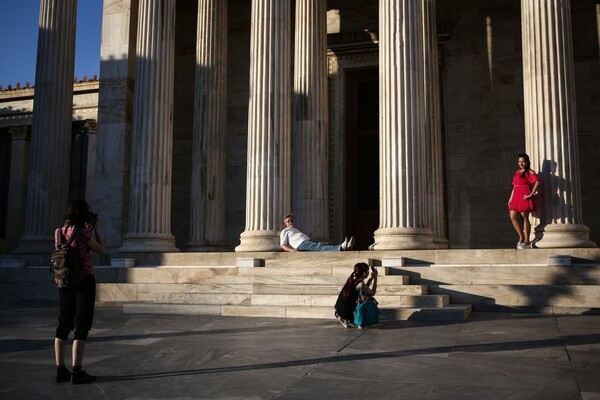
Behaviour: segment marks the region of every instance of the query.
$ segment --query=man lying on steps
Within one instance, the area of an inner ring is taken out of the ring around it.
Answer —
[[[332,245],[325,243],[311,241],[307,235],[294,227],[294,216],[291,214],[287,214],[283,220],[286,227],[281,231],[280,238],[280,245],[283,250],[288,252],[309,251],[347,251],[352,250],[355,241],[354,237],[347,238],[339,245]]]

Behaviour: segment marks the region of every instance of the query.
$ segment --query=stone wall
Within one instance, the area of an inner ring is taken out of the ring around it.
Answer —
[[[516,1],[479,1],[477,6],[468,0],[438,1],[438,34],[447,38],[441,49],[440,59],[443,65],[442,79],[444,110],[446,192],[449,239],[451,248],[480,248],[511,247],[516,236],[508,218],[507,204],[512,188],[512,177],[516,168],[517,154],[525,151],[525,140],[523,105],[523,79],[521,49],[520,3]],[[488,47],[487,33],[491,32],[491,46]]]

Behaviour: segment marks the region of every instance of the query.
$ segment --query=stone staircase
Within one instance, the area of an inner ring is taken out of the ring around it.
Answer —
[[[333,318],[333,306],[346,279],[352,269],[352,265],[345,267],[326,267],[322,266],[297,268],[272,263],[270,267],[244,268],[233,268],[225,274],[218,273],[201,283],[175,285],[168,287],[156,288],[152,302],[133,302],[122,305],[125,313],[178,313],[182,314],[298,318]],[[471,312],[471,305],[451,305],[449,294],[428,295],[428,286],[422,284],[410,285],[410,277],[406,275],[394,275],[394,269],[382,267],[379,271],[377,294],[382,319],[407,319],[453,321],[464,321]],[[107,291],[114,290],[100,286],[100,299],[110,300],[111,296]]]
[[[378,267],[380,275],[377,296],[384,319],[418,319],[434,321],[464,321],[472,309],[483,311],[530,311],[546,313],[600,313],[600,248],[587,249],[535,249],[518,251],[513,249],[380,251],[325,253],[155,253],[120,255],[123,259],[107,259],[108,265],[95,267],[98,285],[97,300],[100,304],[122,305],[125,312],[202,314],[294,318],[333,318],[333,307],[338,294],[356,262],[366,262]],[[56,289],[48,269],[48,256],[0,256],[0,303],[41,302],[46,304],[57,301]]]

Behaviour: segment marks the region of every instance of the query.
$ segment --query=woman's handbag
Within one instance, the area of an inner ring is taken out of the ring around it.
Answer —
[[[359,295],[358,303],[354,312],[354,324],[360,327],[364,327],[379,323],[379,318],[380,312],[378,308],[378,303],[374,297],[364,296],[361,288]]]

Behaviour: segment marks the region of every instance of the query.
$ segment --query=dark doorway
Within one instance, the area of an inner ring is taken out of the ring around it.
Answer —
[[[346,178],[345,184],[346,212],[345,218],[346,234],[356,236],[355,250],[366,250],[373,241],[373,235],[379,224],[379,116],[378,69],[347,71],[346,80]]]

